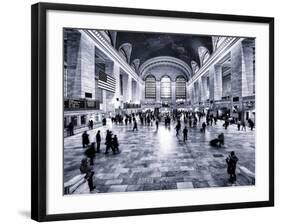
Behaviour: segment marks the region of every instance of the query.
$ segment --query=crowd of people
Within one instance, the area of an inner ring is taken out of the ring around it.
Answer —
[[[85,157],[81,160],[80,171],[83,174],[85,174],[85,178],[87,181],[90,192],[94,190],[96,187],[93,183],[93,177],[94,173],[93,169],[94,165],[94,158],[96,157],[96,153],[100,153],[101,151],[101,143],[102,139],[101,135],[100,130],[98,130],[95,136],[95,142],[90,143],[90,140],[89,135],[86,130],[83,132],[82,137],[82,147],[87,149],[84,151]],[[120,153],[118,140],[117,135],[113,135],[112,131],[108,130],[106,132],[105,143],[106,147],[105,148],[105,154],[108,154],[111,149],[114,155],[118,153]]]
[[[208,126],[217,125],[218,118],[209,114],[205,114],[201,112],[193,112],[179,111],[175,113],[160,113],[156,114],[149,111],[141,112],[122,115],[118,114],[111,118],[112,123],[118,125],[131,125],[133,132],[138,130],[138,121],[141,126],[153,126],[154,123],[157,131],[158,131],[159,125],[160,122],[164,122],[166,128],[170,128],[172,119],[175,123],[175,135],[180,139],[181,132],[183,141],[186,144],[188,137],[189,128],[196,128],[200,123],[200,132],[204,134]],[[101,145],[102,139],[100,130],[97,130],[95,137],[95,142],[90,142],[89,134],[85,130],[82,135],[82,147],[87,148],[85,151],[85,155],[89,158],[89,162],[86,157],[82,159],[80,169],[81,173],[86,173],[85,178],[87,179],[90,191],[96,188],[93,184],[93,177],[94,173],[92,170],[96,153],[101,153]],[[118,137],[109,130],[106,130],[105,137],[105,149],[104,153],[108,154],[111,150],[114,155],[120,153]],[[231,152],[229,156],[226,158],[227,172],[229,175],[229,181],[233,184],[236,180],[236,166],[238,159],[234,152]],[[210,146],[219,148],[225,145],[224,133],[220,133],[216,138],[213,139],[209,142]],[[246,121],[237,120],[236,122],[238,131],[242,130],[246,130]],[[231,123],[227,115],[223,120],[223,126],[226,131]],[[248,118],[247,122],[250,129],[253,130],[254,126],[254,122]],[[73,126],[70,122],[69,127],[69,134],[73,136]],[[93,121],[90,120],[88,124],[89,131],[93,129]],[[104,118],[102,123],[106,126],[106,119]]]

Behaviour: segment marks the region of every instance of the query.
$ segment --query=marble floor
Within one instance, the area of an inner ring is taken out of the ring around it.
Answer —
[[[231,151],[234,151],[239,159],[237,167],[237,177],[236,186],[255,185],[255,131],[238,131],[236,125],[232,125],[225,131],[222,125],[222,121],[218,121],[217,125],[207,127],[206,133],[201,133],[199,126],[196,128],[188,128],[188,138],[187,142],[183,143],[182,134],[178,139],[174,129],[175,124],[172,124],[170,129],[166,128],[161,122],[157,132],[155,126],[144,126],[138,125],[138,131],[132,132],[132,125],[117,125],[113,124],[108,120],[107,125],[97,129],[89,131],[90,137],[90,142],[94,141],[97,130],[101,130],[102,137],[101,152],[96,155],[93,168],[95,173],[93,180],[96,189],[91,193],[162,190],[213,187],[234,186],[229,183],[226,171],[226,164],[225,159]],[[84,156],[81,140],[82,132],[75,135],[64,139],[64,182],[69,180],[80,173],[79,168],[81,160]],[[118,135],[119,143],[120,153],[115,155],[111,152],[108,154],[104,154],[105,148],[104,139],[107,128]],[[208,142],[222,132],[225,134],[225,145],[221,148],[211,147]],[[88,185],[84,182],[73,194],[89,193]]]

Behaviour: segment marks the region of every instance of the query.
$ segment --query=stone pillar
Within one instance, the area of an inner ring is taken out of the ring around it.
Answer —
[[[214,98],[215,102],[217,100],[221,100],[222,98],[222,66],[220,65],[215,65],[214,68]]]
[[[78,66],[78,71],[80,68],[81,80],[81,91],[80,96],[81,98],[85,98],[85,94],[86,92],[92,94],[92,97],[94,100],[95,96],[95,44],[93,40],[86,35],[86,34],[82,33],[81,37],[80,46],[79,60],[80,66]]]
[[[115,62],[114,61],[113,69],[113,73],[116,80],[115,93],[115,98],[120,98],[120,91],[121,93],[120,86],[120,69],[119,65]]]
[[[132,79],[132,102],[135,103],[136,103],[137,97],[137,82],[136,81]]]
[[[140,84],[140,92],[141,100],[145,100],[145,84]]]
[[[214,92],[215,90],[214,91],[215,85],[214,87],[215,79],[214,81],[215,77],[215,71],[214,66],[210,66],[209,73],[209,96],[210,102],[214,101]]]
[[[197,82],[198,82],[198,102],[201,102],[202,104],[203,100],[204,93],[202,93],[203,89],[202,85],[202,81],[201,77],[200,77]]]
[[[255,91],[254,90],[255,87],[254,82],[255,82],[254,77],[255,70],[254,65],[255,67],[253,60],[254,62],[255,52],[255,40],[253,39],[246,39],[242,41],[242,60],[244,67],[244,71],[246,71],[242,73],[242,96],[248,96],[253,95]]]
[[[66,120],[66,125],[68,125],[69,124],[71,120],[71,116],[65,116]]]
[[[193,92],[192,90],[193,98],[193,102],[194,104],[198,103],[198,81],[196,81],[195,83],[194,81],[193,88]]]
[[[194,82],[193,84],[189,86],[189,95],[190,99],[191,105],[192,107],[194,103]]]
[[[128,80],[127,91],[128,89],[127,96],[127,102],[130,102],[132,99],[132,78],[129,74],[128,76]]]
[[[141,85],[138,80],[136,83],[136,89],[135,93],[136,91],[135,101],[136,103],[140,103],[141,99]]]
[[[201,79],[202,86],[201,91],[201,96],[202,102],[206,102],[209,97],[207,85],[207,76],[202,76]]]
[[[64,36],[65,35],[67,39],[67,54],[65,60],[66,64],[66,68],[65,69],[67,70],[65,74],[67,74],[67,83],[63,83],[66,85],[67,95],[67,97],[72,98],[80,98],[81,94],[81,76],[80,69],[81,65],[80,61],[81,61],[80,42],[81,38],[81,34],[79,31],[75,30],[65,30]]]
[[[242,44],[238,44],[231,52],[231,100],[231,107],[233,104],[233,99],[237,99],[235,101],[236,106],[238,103],[239,107],[239,111],[242,112],[242,121],[244,116],[244,114],[243,107],[242,109],[243,104],[242,97],[242,77],[244,73],[245,75],[245,66],[243,60],[243,55]],[[239,101],[237,100],[239,97]]]
[[[120,87],[120,68],[118,63],[114,62],[113,67],[113,73],[116,80],[115,92],[114,95],[113,100],[114,104],[114,108],[117,109],[120,107],[121,95],[120,97],[121,92]]]
[[[161,90],[161,86],[160,88],[161,84],[162,83],[158,80],[156,80],[156,102],[159,102],[157,103],[161,102],[160,94]]]
[[[190,98],[189,87],[188,82],[186,82],[186,101],[187,103],[191,101],[190,100],[191,96]]]
[[[172,98],[171,96],[172,102],[173,103],[177,102],[176,101],[176,82],[175,81],[171,81],[171,94]]]
[[[80,127],[81,125],[81,116],[79,115],[77,115],[77,127]]]

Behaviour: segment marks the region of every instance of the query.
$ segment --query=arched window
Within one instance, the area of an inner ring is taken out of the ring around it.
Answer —
[[[176,99],[186,99],[186,81],[184,77],[182,76],[180,76],[176,78]]]
[[[160,95],[162,99],[170,99],[171,97],[171,81],[169,77],[167,76],[163,76],[165,77],[162,77],[160,86],[161,92],[160,90]]]
[[[156,99],[156,80],[154,76],[150,75],[146,77],[145,82],[145,98],[152,99]]]

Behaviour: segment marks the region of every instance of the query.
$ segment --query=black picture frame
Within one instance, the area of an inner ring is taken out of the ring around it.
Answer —
[[[107,7],[97,6],[66,4],[42,3],[32,4],[31,24],[32,28],[31,33],[31,57],[32,61],[31,68],[32,77],[31,90],[32,101],[31,110],[31,124],[32,130],[31,137],[32,149],[31,162],[32,160],[31,173],[32,180],[31,185],[31,218],[37,221],[44,221],[67,220],[108,217],[171,213],[200,211],[245,208],[263,207],[274,206],[274,18],[233,15],[188,12],[178,11],[150,10],[146,9]],[[48,10],[84,12],[95,12],[117,14],[171,17],[223,21],[246,22],[263,23],[269,25],[269,86],[269,119],[268,123],[269,127],[269,200],[263,201],[236,203],[215,204],[188,206],[166,207],[124,210],[105,211],[48,215],[46,212],[46,132],[47,123],[46,92],[46,39],[47,35],[46,30],[46,14]]]

